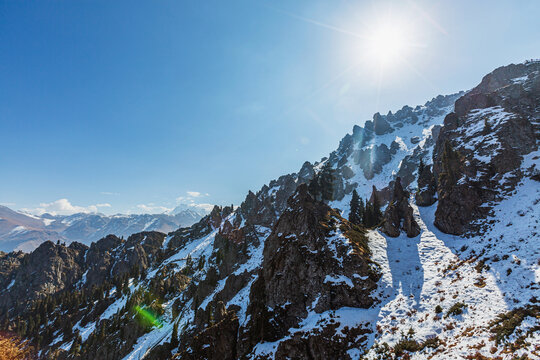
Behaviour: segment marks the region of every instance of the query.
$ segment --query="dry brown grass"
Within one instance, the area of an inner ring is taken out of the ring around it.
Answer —
[[[25,341],[20,340],[15,336],[5,333],[0,333],[0,360],[26,360],[35,359],[35,353],[33,348]]]

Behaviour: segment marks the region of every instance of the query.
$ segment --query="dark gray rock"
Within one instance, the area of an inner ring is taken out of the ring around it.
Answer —
[[[408,237],[414,237],[420,235],[420,228],[413,216],[413,210],[409,203],[409,193],[403,189],[399,176],[395,181],[394,186],[394,190],[392,199],[390,203],[387,207],[384,214],[384,220],[382,228],[383,232],[392,237],[396,237],[399,236],[401,230],[405,231]]]

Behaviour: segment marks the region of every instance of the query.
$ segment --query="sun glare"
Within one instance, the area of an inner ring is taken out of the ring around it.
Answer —
[[[398,63],[409,54],[411,47],[415,47],[412,43],[412,35],[410,29],[404,24],[396,19],[385,18],[373,24],[369,28],[366,44],[367,57],[381,66],[393,65]]]
[[[399,29],[392,27],[378,29],[374,35],[369,38],[368,49],[373,57],[378,61],[385,63],[390,62],[400,56],[401,56],[405,48],[405,40],[399,30]]]

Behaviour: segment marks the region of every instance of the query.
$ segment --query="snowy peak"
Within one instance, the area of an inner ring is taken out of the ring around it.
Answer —
[[[113,215],[109,216],[97,213],[79,213],[67,216],[55,216],[48,214],[37,216],[17,212],[5,207],[0,207],[0,250],[4,251],[21,250],[27,252],[34,250],[43,242],[48,240],[56,242],[58,240],[69,242],[76,241],[89,244],[111,234],[122,237],[127,237],[132,234],[143,231],[160,231],[166,233],[182,227],[189,226],[199,221],[204,215],[190,209],[179,210],[173,214],[151,214]]]
[[[538,217],[540,167],[538,109],[540,92],[537,61],[495,70],[470,92],[437,97],[423,106],[407,107],[386,115],[376,114],[373,119],[344,137],[335,152],[317,162],[305,162],[298,173],[283,175],[255,192],[249,191],[241,207],[217,207],[195,224],[169,233],[143,232],[124,240],[111,234],[88,247],[77,243],[66,246],[47,242],[31,254],[0,253],[0,316],[5,329],[39,344],[41,358],[186,359],[418,359],[537,359],[540,336]],[[376,197],[383,202],[384,217],[369,224],[350,211],[360,208],[359,197],[375,209]],[[28,280],[39,270],[38,282]]]

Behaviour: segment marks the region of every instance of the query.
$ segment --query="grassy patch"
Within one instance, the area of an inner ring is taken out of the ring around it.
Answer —
[[[493,334],[493,337],[497,344],[501,343],[515,332],[516,328],[520,326],[523,321],[526,317],[532,317],[538,319],[540,318],[540,306],[532,305],[525,307],[515,309],[498,315],[496,319],[492,321],[489,325]],[[532,329],[530,329],[528,333],[535,331],[540,331],[540,326],[537,326]]]
[[[450,308],[447,312],[445,316],[445,318],[449,317],[450,316],[456,316],[462,314],[464,309],[468,307],[469,306],[464,303],[460,302],[458,302],[453,305]]]

